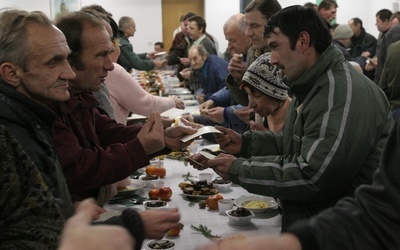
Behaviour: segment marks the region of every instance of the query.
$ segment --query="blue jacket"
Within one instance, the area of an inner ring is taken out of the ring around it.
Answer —
[[[205,94],[205,101],[209,100],[212,94],[225,87],[225,82],[228,75],[229,74],[228,69],[228,63],[223,59],[215,55],[209,55],[205,63],[201,69],[198,80],[200,85],[203,90],[203,94]]]

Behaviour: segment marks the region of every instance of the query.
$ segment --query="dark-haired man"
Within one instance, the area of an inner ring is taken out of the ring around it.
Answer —
[[[379,160],[393,121],[388,101],[383,92],[371,81],[346,62],[340,50],[331,44],[332,38],[329,30],[321,17],[312,9],[299,6],[291,6],[273,15],[269,20],[265,31],[271,51],[271,63],[277,66],[285,77],[284,81],[294,96],[286,114],[285,125],[281,134],[268,131],[249,131],[241,136],[231,130],[220,128],[223,133],[216,136],[222,150],[231,154],[223,154],[212,160],[206,161],[199,156],[195,160],[213,168],[223,178],[239,184],[250,192],[279,198],[283,213],[282,230],[286,230],[290,224],[300,219],[310,217],[335,204],[340,198],[353,195],[356,188],[362,184],[371,184],[372,175],[379,165]]]

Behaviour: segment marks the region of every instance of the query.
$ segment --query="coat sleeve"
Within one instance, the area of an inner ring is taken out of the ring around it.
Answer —
[[[65,125],[62,119],[58,116],[54,124],[53,135],[58,151],[65,176],[71,193],[78,193],[110,184],[114,183],[125,178],[136,170],[149,164],[148,156],[136,136],[140,130],[142,126],[126,126],[118,124],[107,116],[99,113],[97,109],[94,109],[94,114],[95,133],[97,134],[99,142],[90,141],[86,142],[91,146],[83,147],[72,129]]]
[[[400,190],[400,184],[397,177],[400,176],[400,124],[398,120],[396,126],[392,131],[381,159],[380,167],[375,174],[372,185],[361,186],[355,193],[355,197],[342,199],[332,208],[325,211],[314,217],[310,220],[296,223],[289,229],[289,232],[296,234],[302,242],[303,249],[400,249],[400,218],[399,214],[400,208],[399,194]]]
[[[133,69],[150,71],[150,70],[154,69],[154,64],[152,60],[143,59],[137,54],[133,51],[131,46],[124,44],[120,45],[121,53],[118,59],[119,63],[129,72]]]
[[[119,70],[115,74],[111,72],[109,76],[112,76],[112,78],[106,78],[106,84],[110,92],[111,98],[124,108],[132,112],[132,113],[147,116],[151,115],[152,112],[156,112],[161,113],[176,106],[172,97],[161,97],[150,94],[143,89],[135,80],[131,75],[120,68],[116,69],[120,65],[116,65],[114,70]]]
[[[316,88],[312,99],[305,106],[292,103],[288,108],[288,113],[284,130],[285,140],[278,141],[279,134],[268,132],[256,132],[250,131],[245,134],[242,153],[246,158],[240,158],[235,161],[230,168],[229,173],[231,180],[238,183],[250,192],[295,201],[322,201],[330,197],[338,197],[345,194],[352,195],[356,187],[362,183],[371,183],[370,177],[378,166],[379,159],[391,127],[393,124],[388,104],[380,90],[375,90],[375,100],[372,95],[368,98],[372,102],[370,108],[359,105],[365,94],[369,96],[372,89],[376,89],[375,85],[369,84],[352,90],[359,95],[342,98],[343,93],[327,105],[326,99],[333,91],[334,87]],[[341,84],[336,86],[336,94],[344,82],[337,79]],[[349,82],[347,87],[353,86]],[[363,89],[367,86],[372,87]]]

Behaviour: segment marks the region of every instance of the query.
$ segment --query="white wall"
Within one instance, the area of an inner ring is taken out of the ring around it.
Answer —
[[[119,0],[115,1],[105,0],[82,0],[82,6],[89,5],[95,3],[103,6],[104,8],[112,13],[116,21],[122,16],[126,15],[134,18],[136,22],[137,30],[135,37],[130,38],[136,52],[141,52],[152,51],[154,42],[162,40],[162,29],[161,4],[162,0]],[[377,37],[378,33],[375,24],[375,15],[378,10],[385,8],[392,10],[393,3],[399,4],[400,0],[337,0],[339,7],[337,17],[337,24],[347,23],[350,18],[354,17],[358,17],[363,20],[364,26],[367,32]],[[207,31],[218,39],[220,50],[223,53],[227,45],[222,28],[227,18],[232,15],[239,12],[240,6],[240,0],[205,0],[205,17],[207,24]],[[33,1],[19,0],[1,0],[0,4],[0,8],[7,7],[15,7],[29,11],[36,10],[40,10],[50,16],[50,0],[37,0]],[[279,0],[282,7],[285,7],[296,4],[303,4],[310,0]]]

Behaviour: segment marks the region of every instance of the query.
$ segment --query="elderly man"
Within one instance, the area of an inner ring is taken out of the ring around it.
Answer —
[[[365,31],[362,20],[356,17],[354,18],[353,18],[348,21],[348,25],[350,26],[353,31],[353,36],[351,39],[351,45],[349,46],[350,50],[350,54],[353,58],[357,57],[362,56],[366,58],[371,58],[375,56],[377,41],[377,39],[373,36]]]
[[[124,16],[119,19],[119,28],[123,31],[124,35],[120,37],[120,44],[121,54],[117,62],[122,66],[130,73],[132,69],[149,71],[158,68],[163,68],[167,63],[166,59],[161,61],[150,60],[148,59],[154,58],[154,53],[144,53],[136,54],[133,50],[133,48],[129,41],[129,37],[133,37],[136,31],[136,25],[134,19],[130,17]]]
[[[318,6],[318,13],[322,16],[320,17],[324,18],[327,22],[329,25],[336,17],[336,16],[338,5],[336,1],[337,0],[324,0],[320,2]]]
[[[98,200],[99,205],[103,204],[107,196],[108,185],[123,179],[139,168],[147,166],[153,154],[167,146],[174,149],[179,149],[183,146],[180,139],[184,134],[196,132],[192,130],[182,130],[182,128],[169,128],[164,131],[159,114],[151,116],[145,126],[127,126],[117,123],[104,114],[102,110],[95,107],[99,105],[92,92],[98,90],[107,75],[114,67],[110,55],[114,50],[110,35],[105,28],[103,20],[88,13],[79,12],[64,16],[58,20],[57,25],[66,37],[72,53],[69,58],[72,68],[76,75],[75,79],[70,81],[71,97],[68,101],[55,103],[50,106],[57,115],[53,133],[63,169],[70,190],[75,202],[83,198],[92,197]],[[76,35],[75,30],[80,30],[80,34]]]
[[[336,203],[340,198],[351,195],[359,185],[371,183],[373,173],[378,166],[381,154],[393,121],[387,99],[379,87],[347,63],[340,51],[331,42],[331,34],[321,17],[312,9],[299,6],[291,6],[271,17],[266,28],[266,33],[271,51],[271,63],[277,66],[285,78],[285,83],[295,95],[288,109],[283,133],[248,131],[242,136],[222,127],[217,139],[222,150],[231,154],[223,154],[212,160],[206,161],[200,154],[193,157],[207,168],[213,166],[216,173],[239,184],[250,192],[279,198],[283,213],[282,230],[286,230],[290,224],[300,219],[310,217]]]
[[[209,118],[218,123],[226,122],[232,124],[231,128],[240,133],[241,130],[243,133],[246,128],[236,114],[239,113],[241,118],[249,120],[249,116],[252,110],[248,108],[245,108],[241,105],[231,105],[236,103],[231,96],[229,88],[226,87],[213,94],[209,100],[200,105],[200,111],[202,115]],[[223,26],[225,37],[228,42],[228,50],[232,51],[242,56],[244,63],[246,60],[248,51],[251,46],[250,40],[245,35],[246,30],[245,15],[241,13],[230,16]]]
[[[55,116],[53,112],[47,108],[46,104],[55,101],[67,101],[70,97],[69,84],[76,76],[68,62],[70,51],[64,34],[52,24],[50,20],[41,12],[29,12],[18,10],[2,10],[0,14],[0,82],[0,130],[1,172],[0,225],[0,249],[56,249],[59,242],[59,235],[65,220],[71,216],[74,210],[51,133]],[[135,212],[135,210],[127,210],[119,217],[112,218],[108,223],[123,225],[135,239],[139,249],[144,238],[161,238],[169,228],[176,227],[180,217],[177,210],[167,211],[160,213]],[[88,217],[94,217],[99,208]]]
[[[264,38],[264,27],[268,20],[268,18],[281,9],[281,7],[277,0],[254,0],[245,7],[246,35],[251,42],[253,48],[250,48],[244,62],[242,55],[238,54],[234,55],[230,61],[228,68],[230,73],[227,79],[227,86],[229,87],[232,96],[236,102],[244,106],[248,106],[248,98],[246,92],[240,89],[241,80],[248,66],[261,54],[269,50],[268,46]]]

